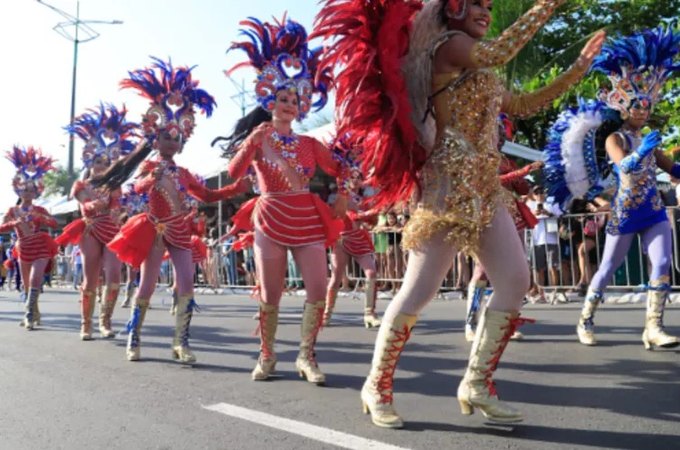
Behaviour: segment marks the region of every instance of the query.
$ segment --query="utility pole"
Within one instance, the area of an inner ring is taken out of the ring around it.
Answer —
[[[79,0],[76,5],[76,15],[74,16],[41,0],[37,0],[37,2],[47,7],[67,20],[58,23],[53,29],[63,37],[73,42],[74,47],[72,73],[71,99],[70,112],[70,124],[73,124],[75,116],[75,108],[78,50],[78,45],[96,39],[101,34],[91,27],[90,24],[99,24],[118,25],[123,24],[123,21],[117,20],[80,20],[79,9]],[[74,179],[74,135],[69,132],[68,163],[68,174],[70,179]],[[71,33],[70,29],[72,26],[74,30]]]

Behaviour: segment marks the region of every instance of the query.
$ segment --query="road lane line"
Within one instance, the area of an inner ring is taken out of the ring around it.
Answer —
[[[382,450],[405,450],[405,447],[400,447],[369,439],[298,421],[285,418],[262,412],[226,403],[219,403],[214,405],[202,406],[204,409],[230,416],[305,437],[314,440],[344,448],[359,450],[369,449]]]

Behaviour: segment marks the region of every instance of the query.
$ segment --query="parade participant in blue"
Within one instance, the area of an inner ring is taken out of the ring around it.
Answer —
[[[606,165],[597,150],[605,149],[616,183],[601,265],[591,281],[577,327],[578,340],[585,345],[595,345],[594,316],[598,306],[603,300],[603,291],[615,271],[623,262],[633,240],[639,235],[651,263],[645,326],[642,338],[645,348],[679,346],[678,339],[665,333],[663,325],[664,308],[670,292],[669,273],[672,251],[671,229],[656,183],[656,172],[658,168],[676,177],[680,176],[680,165],[674,163],[660,151],[661,137],[659,131],[652,131],[643,136],[642,130],[646,125],[653,107],[661,99],[664,84],[680,67],[677,56],[680,51],[680,35],[668,27],[659,27],[612,40],[605,45],[601,54],[593,63],[590,71],[606,73],[612,85],[611,90],[602,91],[599,102],[582,102],[579,108],[564,112],[552,128],[547,149],[546,177],[551,193],[561,202],[568,202],[570,198],[593,198],[600,190]]]

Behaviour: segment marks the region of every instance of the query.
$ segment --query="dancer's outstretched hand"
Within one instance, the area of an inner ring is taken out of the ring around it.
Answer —
[[[637,151],[641,158],[644,158],[657,148],[661,144],[662,140],[659,131],[655,130],[645,135],[643,139],[640,146]]]
[[[590,67],[594,58],[600,54],[602,47],[606,39],[606,33],[604,30],[600,30],[593,35],[585,45],[582,50],[580,55],[576,63],[583,67]]]

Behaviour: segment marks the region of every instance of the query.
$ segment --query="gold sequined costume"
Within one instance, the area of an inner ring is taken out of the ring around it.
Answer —
[[[499,37],[489,41],[481,41],[473,46],[471,59],[476,68],[459,69],[449,73],[431,73],[432,106],[436,127],[435,145],[430,152],[428,161],[420,174],[421,192],[414,212],[404,231],[403,246],[408,249],[415,248],[442,230],[448,230],[447,240],[457,248],[474,255],[479,247],[482,232],[492,221],[496,207],[504,198],[498,175],[500,156],[496,149],[498,137],[497,117],[501,110],[512,116],[527,117],[537,112],[565,92],[584,75],[588,65],[575,64],[549,85],[532,93],[515,95],[507,93],[502,82],[490,68],[507,64],[546,22],[563,0],[541,0]],[[439,46],[462,32],[450,31],[439,36],[430,47],[431,59]]]

